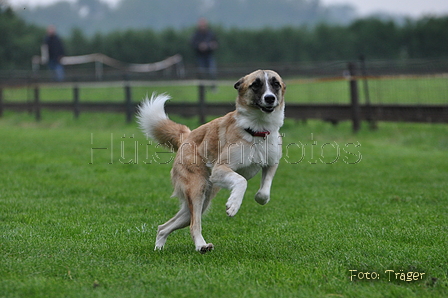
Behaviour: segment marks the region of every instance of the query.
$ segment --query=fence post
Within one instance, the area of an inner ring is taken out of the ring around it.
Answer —
[[[80,114],[79,97],[79,89],[78,85],[74,85],[73,90],[73,96],[74,114],[74,118],[77,119],[78,119]]]
[[[349,64],[348,62],[348,70],[350,75],[350,79],[349,83],[350,91],[351,106],[352,114],[352,128],[355,133],[360,130],[360,111],[359,100],[358,91],[357,80],[355,76],[356,72],[355,67],[356,69],[355,63],[350,62]]]
[[[39,92],[39,88],[37,84],[34,88],[34,107],[35,117],[36,121],[40,121],[41,119],[40,103]]]
[[[125,105],[126,121],[127,123],[131,123],[134,110],[132,105],[131,90],[129,83],[126,83],[125,88]]]
[[[206,120],[205,109],[205,87],[201,82],[198,87],[199,95],[198,109],[199,119],[200,124],[204,124]]]
[[[361,54],[360,59],[361,67],[361,71],[363,78],[363,86],[365,99],[366,113],[366,120],[368,121],[370,129],[372,130],[377,129],[377,125],[374,119],[373,118],[373,113],[370,100],[370,96],[367,77],[367,72],[365,60],[365,56]]]

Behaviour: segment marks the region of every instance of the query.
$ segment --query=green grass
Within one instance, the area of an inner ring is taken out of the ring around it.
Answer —
[[[396,77],[377,79],[368,80],[370,103],[403,104],[448,104],[448,79],[444,77],[423,77],[408,77],[404,78]],[[294,80],[287,80],[287,94],[288,102],[303,103],[330,103],[345,104],[349,103],[349,83],[345,80],[332,81]],[[156,92],[161,93],[166,92],[171,95],[174,101],[181,102],[196,102],[198,98],[198,86],[186,84],[171,85],[155,84],[149,83],[132,87],[132,101],[138,102],[149,93]],[[124,86],[114,85],[106,85],[100,86],[80,84],[80,102],[104,101],[123,102],[125,97]],[[54,101],[71,101],[73,97],[73,91],[71,86],[45,85],[41,87],[40,96],[41,100],[45,102]],[[214,93],[208,92],[205,99],[210,102],[225,102],[234,101],[236,96],[232,81],[219,82],[219,92]],[[32,88],[4,88],[4,101],[32,101],[34,94]],[[358,82],[361,103],[366,103],[363,81]]]
[[[445,77],[422,77],[387,77],[376,79],[368,79],[368,85],[370,103],[377,104],[448,104],[448,79]],[[345,104],[349,103],[349,86],[348,81],[343,80],[335,81],[292,80],[288,87],[287,92],[289,101],[311,103],[332,103]],[[360,100],[361,104],[366,102],[366,98],[364,86],[364,81],[358,80],[358,87]]]
[[[43,122],[35,123],[31,115],[7,113],[0,121],[0,238],[0,297],[349,297],[446,297],[448,293],[448,187],[448,125],[380,123],[377,131],[362,130],[356,135],[352,135],[349,122],[335,126],[311,120],[306,125],[287,120],[282,130],[284,134],[284,155],[273,185],[271,202],[263,207],[252,200],[259,183],[259,176],[251,180],[241,209],[233,219],[224,214],[228,191],[221,191],[204,217],[203,236],[215,245],[215,250],[205,255],[196,253],[187,228],[170,235],[164,251],[152,251],[157,227],[178,211],[177,199],[171,198],[170,167],[170,155],[163,149],[149,146],[135,124],[124,125],[121,115],[86,113],[76,122],[71,114],[43,111]],[[423,280],[408,282],[388,281],[385,270],[425,273]],[[380,279],[372,281],[350,281],[350,270],[380,273]],[[137,164],[122,164],[134,158],[136,140],[139,148]],[[174,119],[194,127],[197,120]]]
[[[405,78],[369,80],[368,84],[369,84],[370,95],[372,103],[399,103],[422,104],[448,104],[448,77],[429,77],[423,77]]]
[[[171,95],[173,99],[178,102],[197,102],[198,98],[198,87],[195,85],[182,84],[176,85],[146,85],[142,85],[132,86],[131,93],[133,102],[140,102],[147,94],[151,95],[152,92],[161,93],[165,92]],[[125,97],[124,84],[121,86],[114,84],[113,86],[103,85],[104,86],[80,85],[79,90],[79,97],[81,102],[94,102],[98,101],[115,102],[123,102]],[[40,100],[44,102],[61,101],[69,102],[73,100],[73,86],[43,85],[40,89]],[[34,100],[34,90],[31,88],[4,88],[4,100],[10,102],[24,102]],[[219,92],[207,94],[207,100],[214,102],[225,102],[234,101],[236,97],[235,91],[232,84],[224,84],[219,86]]]

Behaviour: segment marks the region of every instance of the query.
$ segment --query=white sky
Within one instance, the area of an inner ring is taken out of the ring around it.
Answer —
[[[321,3],[326,4],[334,4],[349,3],[356,7],[358,11],[361,15],[364,15],[379,11],[403,14],[410,16],[418,16],[431,14],[432,15],[444,15],[448,14],[448,0],[321,0]]]
[[[0,0],[0,2],[5,1],[11,4],[15,7],[20,6],[28,6],[26,5],[32,6],[45,5],[50,4],[61,1],[76,2],[76,0]],[[113,5],[117,4],[120,0],[103,0],[101,1],[109,3]]]
[[[415,17],[428,14],[437,15],[448,14],[448,0],[319,0],[324,4],[351,4],[357,8],[358,12],[362,15],[364,15],[379,11],[402,14]],[[33,6],[57,2],[59,0],[5,0],[15,6],[20,5],[28,5]],[[115,5],[119,0],[102,0]],[[68,0],[72,2],[75,0]],[[0,0],[1,3],[4,0]]]

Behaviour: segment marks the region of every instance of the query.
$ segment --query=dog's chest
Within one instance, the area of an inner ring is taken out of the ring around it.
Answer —
[[[231,167],[232,168],[247,179],[251,178],[263,167],[276,164],[278,163],[282,153],[282,147],[280,136],[279,138],[275,133],[274,136],[269,136],[264,138],[258,137],[254,137],[252,142],[243,142],[233,145],[234,147],[230,154],[232,155],[230,159]]]

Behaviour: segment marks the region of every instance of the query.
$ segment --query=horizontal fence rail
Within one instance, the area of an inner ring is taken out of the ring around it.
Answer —
[[[440,123],[448,123],[448,105],[409,105],[387,104],[376,104],[372,105],[360,105],[359,120],[366,121],[373,119],[377,121],[393,121]],[[77,118],[81,112],[107,112],[126,113],[126,119],[132,118],[135,113],[137,108],[137,104],[133,103],[131,109],[124,103],[96,102],[90,102],[80,103],[75,107],[74,103],[66,102],[41,102],[37,105],[33,102],[29,103],[3,103],[0,109],[7,109],[17,111],[28,111],[34,113],[36,120],[40,120],[40,109],[73,111]],[[285,117],[298,120],[317,119],[336,123],[340,121],[352,121],[352,106],[348,104],[302,104],[290,103],[286,105]],[[184,117],[193,117],[200,116],[200,109],[198,103],[166,103],[166,113],[178,115]],[[205,103],[203,110],[205,114],[204,119],[208,116],[221,116],[235,109],[234,104],[228,103]]]
[[[359,130],[361,121],[368,121],[374,129],[376,121],[396,121],[442,123],[448,123],[448,73],[394,75],[383,75],[368,73],[363,60],[359,64],[355,63],[349,63],[339,76],[306,78],[295,78],[292,92],[288,87],[287,98],[299,97],[307,102],[301,103],[287,102],[285,113],[286,117],[299,120],[314,119],[319,119],[336,124],[340,121],[352,121],[354,131]],[[41,120],[41,109],[73,111],[74,117],[78,118],[81,113],[88,112],[112,112],[123,113],[127,122],[131,122],[136,112],[137,104],[132,101],[132,90],[142,82],[129,81],[96,83],[88,82],[68,82],[49,86],[72,88],[72,101],[55,101],[41,100],[41,89],[50,85],[34,83],[23,85],[11,85],[0,82],[0,117],[4,110],[27,111],[34,114],[37,121]],[[189,81],[168,81],[163,84],[154,81],[153,86],[197,86],[197,101],[188,103],[168,102],[166,108],[168,113],[188,117],[198,117],[201,123],[205,122],[207,116],[220,116],[235,109],[234,103],[207,102],[206,98],[209,87],[223,82],[196,80]],[[99,85],[107,88],[121,86],[123,90],[123,99],[119,102],[102,101],[88,102],[80,100],[79,87],[95,87]],[[28,97],[26,102],[11,101],[4,99],[3,88],[26,88]],[[398,98],[405,99],[404,104],[394,103]],[[230,82],[224,82],[227,87]],[[317,101],[311,100],[317,97]]]

